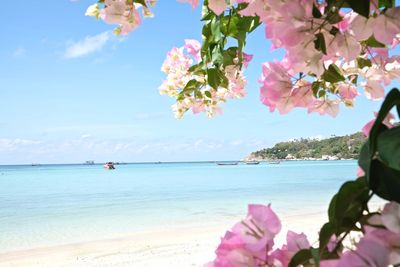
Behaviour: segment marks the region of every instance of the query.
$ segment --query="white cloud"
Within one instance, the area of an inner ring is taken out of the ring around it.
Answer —
[[[0,151],[12,151],[16,149],[21,148],[25,146],[31,146],[41,144],[41,141],[26,139],[17,138],[13,139],[5,138],[0,138]]]
[[[101,51],[106,44],[111,38],[111,34],[107,31],[94,36],[87,36],[82,40],[75,42],[73,42],[68,45],[64,54],[64,58],[70,59],[71,58],[76,58],[84,56],[92,53]]]
[[[13,55],[15,57],[21,57],[25,55],[26,53],[26,49],[24,47],[20,46],[18,47],[14,50]]]

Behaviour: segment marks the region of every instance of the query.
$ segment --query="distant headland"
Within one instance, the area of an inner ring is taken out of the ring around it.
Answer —
[[[247,160],[269,160],[273,159],[290,160],[329,160],[352,159],[357,159],[362,145],[365,142],[366,138],[361,132],[358,132],[350,135],[340,136],[332,136],[331,138],[323,139],[317,139],[303,138],[290,141],[282,142],[276,144],[270,148],[266,148],[253,152],[244,159]]]

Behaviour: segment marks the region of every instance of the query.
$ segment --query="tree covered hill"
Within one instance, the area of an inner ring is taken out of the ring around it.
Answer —
[[[265,159],[308,159],[312,158],[319,159],[327,156],[334,157],[341,159],[349,159],[353,158],[357,160],[360,149],[366,138],[361,132],[356,132],[358,133],[344,136],[336,136],[326,139],[319,140],[317,139],[306,139],[302,138],[291,141],[277,143],[273,148],[267,148],[251,153],[248,158],[255,158],[260,160]]]

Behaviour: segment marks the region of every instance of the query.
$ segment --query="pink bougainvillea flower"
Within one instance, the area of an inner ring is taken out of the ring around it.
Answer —
[[[353,84],[347,83],[339,83],[339,84],[336,89],[341,97],[345,100],[353,100],[358,94],[357,89]]]
[[[247,69],[248,65],[253,58],[253,55],[249,54],[243,52],[243,64]]]
[[[112,24],[118,24],[119,26],[117,33],[124,35],[126,35],[139,26],[141,22],[140,14],[137,10],[136,6],[132,4],[128,4],[126,0],[106,0],[105,3],[106,4],[105,8],[99,11],[99,17],[107,23]]]
[[[269,257],[269,260],[272,266],[288,266],[291,259],[299,250],[303,249],[307,249],[311,246],[305,234],[304,233],[298,234],[292,231],[288,231],[286,236],[287,244],[284,245],[279,249],[274,250]]]
[[[384,13],[382,13],[375,18],[373,18],[373,29],[374,37],[380,42],[386,44],[392,44],[394,38],[400,31],[400,22],[398,18],[400,17],[400,7],[388,8]]]
[[[226,233],[216,251],[216,258],[213,262],[206,265],[208,267],[230,267],[235,266],[252,267],[261,266],[266,262],[268,254],[272,248],[274,237],[278,234],[281,229],[281,223],[278,217],[272,210],[270,206],[258,205],[249,205],[247,217],[242,221],[236,224],[232,229]]]
[[[400,234],[400,204],[399,204],[395,202],[390,202],[385,205],[381,215],[382,222],[385,227],[392,232]]]
[[[225,0],[209,0],[208,5],[208,6],[216,15],[220,15],[227,9],[228,5]]]
[[[180,2],[184,2],[191,3],[192,4],[192,8],[195,8],[198,4],[199,0],[177,0]]]
[[[357,170],[356,174],[358,176],[356,177],[361,177],[365,175],[365,174],[364,170],[360,167],[358,165]]]
[[[320,113],[318,114],[323,115],[327,114],[333,117],[336,117],[339,111],[339,101],[335,100],[323,99],[325,100],[317,99],[315,101],[314,99],[313,105],[308,108],[308,113],[315,112]]]
[[[186,39],[185,42],[185,46],[184,46],[187,50],[189,54],[193,56],[197,61],[200,61],[200,54],[201,44],[197,40],[191,39]]]
[[[383,124],[389,128],[390,128],[394,127],[393,123],[394,123],[395,118],[393,114],[392,113],[388,113],[388,114],[383,121]],[[370,121],[362,128],[362,131],[366,137],[368,137],[372,127],[374,124],[376,119],[374,119]],[[375,116],[376,117],[378,113],[375,112],[374,114]]]
[[[378,267],[389,266],[389,256],[388,256],[390,252],[388,248],[373,240],[362,238],[357,246],[357,251],[349,251],[345,252],[338,262],[336,266],[339,267],[363,267],[365,266]]]

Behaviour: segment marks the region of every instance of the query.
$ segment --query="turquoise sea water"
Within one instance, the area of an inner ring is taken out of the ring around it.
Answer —
[[[332,195],[344,181],[355,177],[356,161],[293,161],[274,164],[219,166],[214,163],[185,163],[116,165],[116,170],[108,171],[99,165],[6,166],[0,166],[0,252],[116,237],[130,233],[174,226],[198,223],[211,224],[232,219],[232,224],[239,218],[245,215],[248,203],[272,203],[272,207],[281,215],[307,211],[311,213],[321,211],[327,206]]]

